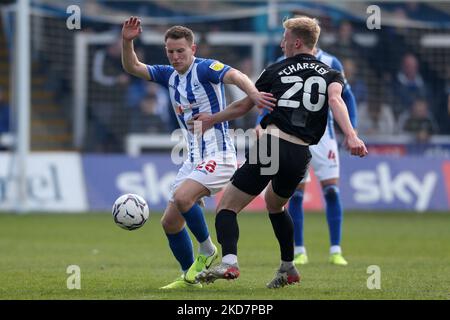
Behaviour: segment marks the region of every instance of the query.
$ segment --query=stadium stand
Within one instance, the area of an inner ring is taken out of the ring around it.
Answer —
[[[32,150],[75,150],[105,152],[124,152],[127,148],[126,144],[132,134],[155,134],[154,130],[146,130],[144,121],[131,128],[129,117],[130,109],[130,102],[138,99],[133,96],[140,84],[126,77],[120,69],[120,58],[108,56],[104,70],[95,66],[100,52],[109,50],[118,37],[123,16],[142,14],[144,30],[142,39],[136,44],[151,63],[166,63],[165,53],[161,48],[161,34],[168,25],[183,24],[202,32],[197,35],[203,49],[198,54],[211,55],[233,66],[238,66],[247,59],[253,62],[251,77],[256,77],[261,69],[280,55],[279,42],[282,33],[279,27],[271,29],[265,15],[267,9],[264,1],[251,3],[247,2],[223,1],[213,7],[209,2],[203,2],[194,9],[185,2],[173,1],[128,2],[106,1],[90,2],[83,7],[83,24],[81,30],[68,31],[65,24],[68,15],[65,10],[69,2],[46,0],[34,4],[32,11],[32,73]],[[381,85],[382,100],[377,102],[391,107],[397,120],[402,110],[398,100],[398,89],[393,90],[405,55],[412,54],[417,61],[417,71],[427,86],[427,103],[438,128],[429,141],[441,145],[450,143],[445,135],[450,134],[447,86],[449,82],[450,46],[448,37],[450,10],[442,3],[420,3],[416,5],[408,3],[376,3],[384,11],[381,30],[368,30],[366,26],[366,3],[341,3],[327,1],[319,3],[309,2],[279,4],[278,19],[296,13],[315,15],[321,20],[323,36],[320,47],[335,54],[352,69],[351,78],[360,103],[374,104],[368,100]],[[8,7],[3,7],[0,57],[7,57],[12,37],[12,10]],[[162,135],[176,127],[172,111],[165,112],[160,101],[149,123],[157,123]],[[0,67],[0,84],[9,95],[9,65],[3,58]],[[114,75],[122,80],[105,85],[98,81],[98,68],[107,77]],[[391,140],[402,143],[413,141],[409,135],[396,134]],[[368,134],[368,143],[382,141],[383,138]],[[236,41],[245,35],[255,40],[242,43]],[[244,120],[235,124],[242,127],[253,121]],[[230,100],[237,94],[226,89]],[[401,131],[396,120],[395,133]]]

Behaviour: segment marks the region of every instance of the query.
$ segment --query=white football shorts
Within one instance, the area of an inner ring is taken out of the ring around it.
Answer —
[[[225,155],[221,154],[216,156],[211,156],[206,158],[198,163],[191,162],[188,158],[179,170],[174,182],[171,187],[169,201],[173,201],[173,194],[180,184],[187,179],[191,179],[198,182],[204,186],[210,191],[210,195],[213,195],[222,190],[222,188],[226,186],[237,169],[237,164],[236,155],[233,153],[226,153]]]
[[[312,157],[310,165],[314,169],[314,173],[320,182],[321,181],[331,179],[339,178],[339,156],[337,143],[335,139],[330,136],[327,125],[325,133],[322,137],[317,145],[313,145],[309,147]],[[304,183],[311,181],[309,170],[308,173],[305,177],[301,182]]]

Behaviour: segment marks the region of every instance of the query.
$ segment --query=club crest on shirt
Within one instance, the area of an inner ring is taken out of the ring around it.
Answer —
[[[215,71],[219,71],[223,69],[224,68],[224,64],[218,61],[216,61],[214,62],[208,67]]]

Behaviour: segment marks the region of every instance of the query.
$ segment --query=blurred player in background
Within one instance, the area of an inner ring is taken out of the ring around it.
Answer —
[[[222,247],[222,263],[199,274],[198,279],[203,282],[212,282],[218,279],[235,279],[240,275],[237,256],[237,246],[239,235],[237,214],[267,187],[265,195],[266,205],[275,235],[279,243],[281,254],[281,263],[274,278],[267,284],[267,288],[277,288],[300,281],[300,276],[294,264],[294,234],[292,218],[283,208],[307,173],[311,155],[308,146],[317,144],[323,135],[327,125],[329,106],[333,112],[335,117],[345,136],[344,144],[350,151],[352,155],[366,156],[367,149],[352,127],[345,104],[341,97],[344,81],[342,74],[316,59],[314,50],[320,34],[320,29],[317,20],[305,17],[287,19],[283,24],[285,29],[281,46],[287,58],[266,68],[262,73],[256,83],[257,89],[272,93],[277,100],[277,106],[261,120],[261,125],[265,130],[250,150],[246,161],[234,174],[231,183],[227,185],[217,209],[216,222],[217,238]],[[250,99],[246,98],[233,103],[222,112],[212,115],[199,115],[194,118],[202,121],[207,128],[218,122],[229,120],[250,110],[254,104]],[[278,154],[271,154],[270,161],[278,161],[278,171],[265,175],[262,170],[270,165],[264,164],[257,148],[272,150],[271,146],[276,144],[280,147]],[[251,154],[258,154],[256,164],[251,161]]]
[[[342,250],[340,245],[342,237],[343,209],[340,197],[338,184],[339,182],[339,160],[338,147],[334,130],[334,124],[332,112],[330,111],[328,117],[328,122],[324,134],[317,145],[310,146],[310,151],[312,156],[311,163],[315,174],[320,181],[326,205],[326,215],[330,238],[330,251],[329,262],[336,265],[340,265],[344,266],[348,264],[342,254]],[[308,258],[304,242],[304,219],[303,200],[306,183],[310,181],[310,174],[308,174],[299,185],[289,202],[288,211],[293,220],[294,226],[295,250],[294,263],[300,265],[308,263]],[[347,108],[351,123],[355,130],[357,126],[357,112],[356,101],[349,84],[344,76],[344,85],[342,96]],[[317,48],[314,55],[320,61],[332,68],[339,71],[344,75],[343,67],[340,61],[334,56]],[[257,119],[258,124],[266,114],[268,112],[263,112]],[[285,59],[283,55],[278,61]],[[261,128],[257,125],[257,132]]]
[[[134,51],[133,40],[137,38],[142,31],[141,22],[137,17],[132,17],[125,21],[122,31],[122,65],[127,72],[141,78],[159,83],[169,89],[170,98],[180,126],[187,141],[189,155],[179,171],[171,190],[171,196],[161,221],[171,249],[183,272],[182,276],[162,289],[190,288],[203,287],[196,280],[197,273],[210,266],[218,254],[217,249],[211,240],[206,222],[201,208],[197,202],[203,197],[211,195],[221,190],[227,183],[235,171],[237,165],[234,145],[228,133],[228,124],[223,122],[201,135],[189,131],[187,123],[196,113],[203,112],[213,114],[223,110],[226,106],[223,87],[224,83],[236,85],[245,92],[254,104],[274,106],[272,95],[259,92],[249,78],[239,71],[217,61],[195,57],[196,47],[193,31],[185,27],[175,26],[165,32],[165,48],[170,65],[147,65],[139,61]],[[185,225],[186,224],[199,242],[199,254],[194,261],[193,245]]]

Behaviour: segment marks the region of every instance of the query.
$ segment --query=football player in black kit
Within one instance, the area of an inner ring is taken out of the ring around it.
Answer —
[[[311,157],[308,146],[317,143],[324,133],[327,121],[328,108],[330,107],[337,122],[345,135],[344,144],[351,154],[363,157],[368,153],[364,142],[358,138],[350,122],[346,106],[341,97],[344,82],[342,74],[316,59],[313,54],[321,30],[316,20],[307,17],[297,17],[286,20],[283,24],[285,29],[281,45],[287,59],[271,65],[263,71],[256,83],[258,90],[272,93],[277,100],[277,106],[261,120],[261,125],[264,130],[255,144],[249,151],[246,162],[237,170],[225,190],[218,207],[215,223],[218,241],[222,247],[222,263],[197,275],[199,281],[209,283],[219,279],[236,279],[239,275],[237,248],[239,233],[237,214],[267,187],[265,194],[266,207],[281,251],[281,264],[272,280],[267,284],[267,288],[276,288],[300,282],[300,275],[293,263],[294,249],[293,222],[283,207],[295,191],[298,184],[306,174]],[[248,112],[253,106],[251,100],[247,97],[233,103],[223,111],[212,115],[200,114],[194,118],[198,121],[202,121],[202,130],[208,129],[216,123],[234,119]],[[261,150],[265,151],[271,160],[269,165],[261,156]],[[267,169],[275,164],[278,170],[267,174]]]

